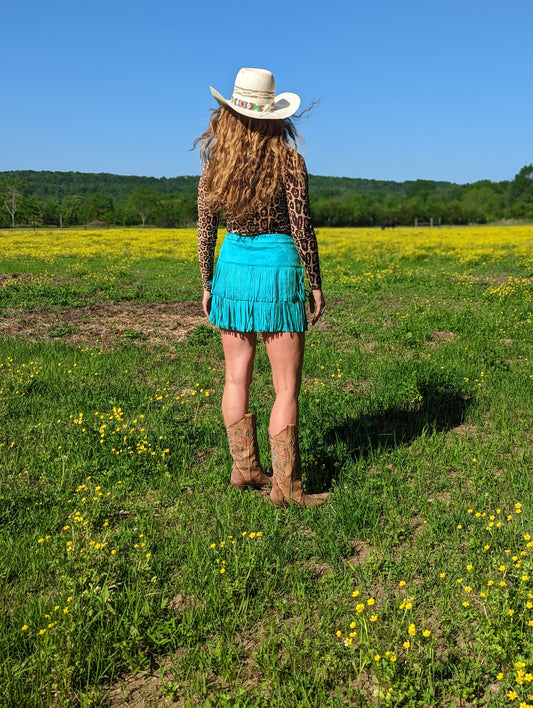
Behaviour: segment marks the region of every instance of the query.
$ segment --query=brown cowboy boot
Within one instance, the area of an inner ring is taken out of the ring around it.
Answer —
[[[263,490],[272,483],[270,478],[263,473],[260,465],[256,431],[256,416],[251,414],[247,414],[238,421],[226,429],[229,443],[230,451],[233,461],[233,467],[230,482],[232,486],[243,491],[250,487],[256,489]]]
[[[273,478],[273,488],[269,497],[276,507],[282,507],[292,502],[307,507],[321,506],[329,495],[328,493],[318,494],[305,494],[302,487],[302,476],[301,463],[298,439],[298,428],[294,425],[289,425],[278,434],[270,437],[272,456]]]

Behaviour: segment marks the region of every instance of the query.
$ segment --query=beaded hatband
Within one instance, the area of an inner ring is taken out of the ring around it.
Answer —
[[[274,103],[263,104],[259,104],[232,97],[231,100],[231,104],[243,109],[247,110],[260,112],[262,113],[267,112],[271,112],[274,106]]]

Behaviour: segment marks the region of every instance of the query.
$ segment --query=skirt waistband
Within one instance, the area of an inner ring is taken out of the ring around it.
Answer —
[[[291,235],[274,233],[245,236],[228,232],[222,244],[220,256],[224,262],[229,263],[255,265],[266,268],[271,267],[301,267],[297,251]]]

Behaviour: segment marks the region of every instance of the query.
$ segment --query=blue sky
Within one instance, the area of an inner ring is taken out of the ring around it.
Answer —
[[[14,0],[2,9],[0,141],[0,171],[22,169],[170,176],[200,173],[198,153],[190,151],[194,138],[203,132],[214,103],[208,88],[211,84],[229,99],[237,71],[242,65],[272,69],[278,90],[299,92],[304,106],[320,98],[320,105],[297,125],[306,142],[304,154],[311,174],[397,180],[432,179],[463,183],[486,179],[494,181],[512,179],[522,166],[533,162],[533,79],[531,46],[532,0],[355,0],[242,2],[235,0],[115,0],[82,2],[74,0]]]

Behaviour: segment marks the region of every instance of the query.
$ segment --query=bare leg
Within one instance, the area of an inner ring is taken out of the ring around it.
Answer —
[[[301,385],[302,369],[305,341],[305,333],[282,332],[280,333],[265,333],[263,336],[272,371],[273,383],[276,396],[275,402],[271,413],[269,430],[270,436],[275,436],[288,425],[298,425],[298,399]]]
[[[226,374],[224,391],[222,401],[222,413],[226,427],[231,426],[248,413],[249,395],[249,389],[251,384],[257,340],[257,334],[252,332],[242,333],[222,329],[221,334],[226,366]]]

